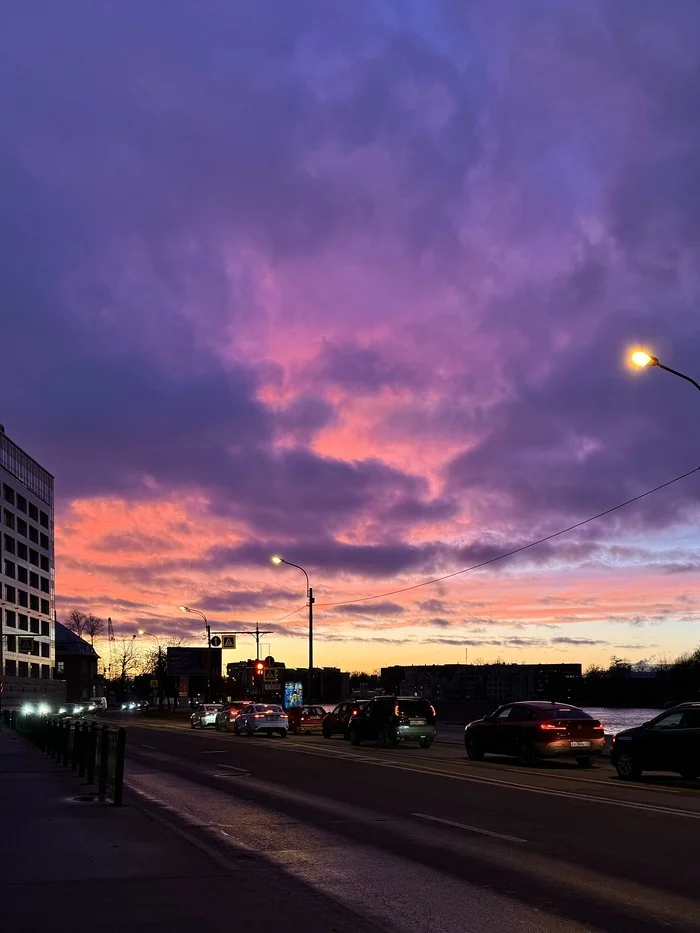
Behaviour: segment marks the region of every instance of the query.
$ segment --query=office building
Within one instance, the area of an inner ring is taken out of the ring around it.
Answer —
[[[15,707],[29,701],[62,702],[65,684],[55,681],[54,576],[54,477],[7,437],[0,425],[0,611],[2,618],[0,629],[0,677],[3,686],[2,703],[4,707]]]

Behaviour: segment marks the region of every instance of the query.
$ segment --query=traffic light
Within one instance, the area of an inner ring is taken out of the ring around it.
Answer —
[[[262,678],[264,671],[264,663],[261,661],[257,661],[255,665],[255,670],[256,676]]]

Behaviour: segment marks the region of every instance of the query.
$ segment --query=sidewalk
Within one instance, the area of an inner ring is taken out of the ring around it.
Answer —
[[[0,728],[0,898],[7,929],[33,933],[79,933],[96,928],[102,933],[157,933],[195,929],[213,933],[268,933],[275,928],[290,933],[378,933],[378,928],[267,863],[231,849],[219,849],[158,817],[127,799],[122,809],[97,801],[78,801],[79,796],[93,796],[94,789],[47,757],[24,738]]]

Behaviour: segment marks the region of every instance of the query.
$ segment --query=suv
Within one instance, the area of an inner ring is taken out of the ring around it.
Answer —
[[[666,711],[640,726],[622,731],[616,735],[611,751],[611,760],[621,778],[628,780],[638,780],[644,770],[657,770],[677,772],[686,780],[694,780],[700,776],[700,702],[686,702]]]
[[[361,713],[351,719],[349,727],[349,737],[351,744],[358,745],[363,741],[376,741],[380,748],[390,744],[394,745],[408,741],[417,741],[421,747],[429,748],[437,735],[435,710],[427,700],[416,698],[391,697],[381,696],[373,699],[365,706]]]
[[[232,731],[232,727],[235,720],[241,711],[249,705],[250,701],[245,700],[235,701],[226,703],[216,714],[214,723],[216,731]]]
[[[350,723],[361,711],[367,704],[368,700],[351,700],[339,704],[329,713],[324,717],[322,727],[322,733],[325,738],[329,739],[335,734],[341,733],[344,739],[348,739]]]

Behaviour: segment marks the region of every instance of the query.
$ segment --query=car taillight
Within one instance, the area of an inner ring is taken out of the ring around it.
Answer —
[[[431,703],[430,708],[431,712],[433,717],[436,717],[436,711],[433,705]]]
[[[356,716],[358,714],[358,710],[354,709],[351,713],[352,716]]]
[[[265,714],[263,713],[256,713],[255,715],[254,713],[254,718],[265,718]]]
[[[393,711],[393,715],[399,718],[400,712],[399,706],[400,705],[396,704]]]
[[[539,725],[539,729],[546,731],[567,731],[565,726],[544,722]]]
[[[605,726],[603,724],[599,723],[593,726],[594,731],[603,731],[605,730]]]

